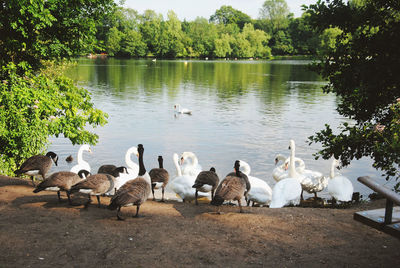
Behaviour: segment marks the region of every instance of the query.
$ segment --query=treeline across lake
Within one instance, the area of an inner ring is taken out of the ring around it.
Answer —
[[[260,15],[259,19],[253,19],[248,15],[229,6],[223,6],[219,9],[208,19],[199,17],[192,21],[180,21],[174,11],[169,11],[166,18],[152,10],[147,10],[140,14],[134,9],[118,7],[97,26],[97,43],[95,53],[105,53],[111,56],[130,57],[183,58],[189,57],[198,58],[270,58],[277,55],[315,55],[324,49],[336,36],[332,31],[318,33],[308,24],[308,13],[303,13],[302,17],[296,18],[289,11],[285,0],[267,0],[260,9]]]

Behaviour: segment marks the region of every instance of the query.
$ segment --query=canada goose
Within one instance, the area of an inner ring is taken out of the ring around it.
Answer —
[[[35,186],[34,180],[34,176],[36,175],[40,175],[44,181],[47,172],[49,171],[51,167],[53,162],[54,162],[57,167],[57,165],[58,157],[56,153],[52,152],[49,152],[45,155],[36,155],[29,158],[21,165],[19,169],[14,172],[17,176],[21,174],[25,174],[30,176],[33,184]]]
[[[236,159],[234,167],[235,172],[229,173],[219,185],[215,193],[215,195],[211,203],[213,205],[218,206],[222,205],[225,200],[227,201],[232,200],[237,200],[239,205],[240,213],[244,213],[243,212],[241,204],[241,200],[248,188],[250,184],[246,175],[239,170],[240,166],[240,161]]]
[[[78,173],[80,169],[81,170],[83,169],[88,171],[91,172],[91,169],[89,163],[83,160],[83,151],[87,151],[90,153],[92,153],[90,146],[86,144],[84,144],[80,146],[80,147],[77,154],[77,165],[73,166],[70,170],[71,172]]]
[[[108,165],[104,165],[100,166],[97,172],[97,174],[101,174],[99,173],[106,174],[110,174],[111,176],[111,172],[117,167],[114,165],[110,164]]]
[[[198,205],[198,201],[197,199],[199,190],[201,192],[210,192],[211,190],[211,197],[213,200],[215,190],[217,187],[219,182],[219,178],[214,167],[211,167],[209,171],[201,171],[196,178],[195,182],[192,187],[196,189],[195,197],[195,201],[196,205]]]
[[[100,195],[102,195],[110,192],[115,191],[115,179],[112,175],[106,174],[95,174],[87,177],[87,179],[78,183],[71,187],[70,193],[78,192],[87,193],[88,195],[88,201],[85,205],[85,209],[92,202],[91,195],[96,195],[98,203],[98,208],[101,205],[100,200]]]
[[[110,205],[107,207],[111,210],[117,209],[117,220],[124,220],[119,214],[122,206],[128,206],[137,205],[136,213],[134,217],[139,217],[139,211],[140,207],[147,199],[151,191],[151,179],[149,175],[146,171],[143,161],[143,157],[144,149],[142,144],[138,144],[139,164],[139,172],[138,177],[132,180],[126,182],[116,193],[111,200]]]
[[[65,191],[67,195],[69,204],[72,205],[70,194],[70,190],[72,186],[80,182],[85,179],[89,172],[85,170],[80,170],[77,174],[73,172],[67,171],[63,171],[54,173],[46,179],[36,186],[35,190],[32,192],[37,193],[44,190],[57,191],[58,199],[60,203],[61,201],[60,191]]]
[[[128,174],[127,168],[124,166],[117,167],[114,165],[102,165],[98,170],[97,174],[108,174],[114,176],[115,178],[119,177],[121,173],[124,174]]]
[[[169,180],[169,174],[167,170],[163,168],[163,160],[162,156],[158,156],[159,168],[154,168],[150,170],[149,175],[151,179],[152,192],[153,196],[153,201],[155,200],[154,191],[154,189],[157,189],[162,188],[162,197],[161,201],[164,202],[164,194],[165,188]]]

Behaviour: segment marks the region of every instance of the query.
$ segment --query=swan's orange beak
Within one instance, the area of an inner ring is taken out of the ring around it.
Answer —
[[[286,163],[285,162],[284,170],[287,170],[288,169],[288,165],[290,164]]]

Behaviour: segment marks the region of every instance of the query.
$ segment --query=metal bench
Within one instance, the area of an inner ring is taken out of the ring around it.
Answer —
[[[395,192],[384,186],[380,185],[367,176],[359,177],[357,180],[376,192],[383,195],[386,199],[386,207],[383,209],[378,209],[365,211],[355,212],[354,215],[354,219],[398,238],[400,238],[400,207],[398,206],[394,207],[394,204],[400,205],[400,195],[396,194]]]

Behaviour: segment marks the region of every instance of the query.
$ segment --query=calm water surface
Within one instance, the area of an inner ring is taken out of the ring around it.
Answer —
[[[307,69],[308,61],[296,60],[264,61],[167,61],[100,59],[81,59],[67,75],[76,80],[77,84],[89,90],[96,106],[109,114],[109,123],[104,127],[93,129],[100,136],[98,144],[93,147],[93,154],[84,153],[84,159],[90,163],[94,173],[101,164],[125,165],[124,156],[129,147],[142,143],[145,149],[144,159],[147,170],[158,166],[157,155],[163,155],[165,168],[174,176],[175,170],[172,160],[172,154],[190,150],[196,154],[204,170],[214,166],[221,178],[232,171],[235,159],[244,160],[250,164],[252,169],[251,175],[267,181],[272,188],[275,183],[271,176],[274,165],[274,156],[279,153],[289,155],[288,145],[291,138],[296,141],[296,155],[304,160],[308,169],[316,170],[328,175],[331,162],[324,160],[315,160],[313,154],[318,150],[319,144],[308,146],[307,138],[318,130],[323,129],[325,122],[334,127],[345,120],[335,112],[337,100],[334,95],[322,93],[321,87],[326,83],[317,75]],[[380,179],[382,184],[386,181],[372,168],[370,159],[362,159],[339,171],[353,180],[355,190],[367,195],[370,190],[356,181],[357,176],[369,175]],[[80,146],[74,146],[66,139],[54,139],[50,149],[56,151],[61,157],[60,165],[52,171],[69,169],[74,164],[67,164],[65,158],[71,154],[76,158],[76,153]],[[193,111],[193,115],[174,116],[173,106],[178,103]]]

